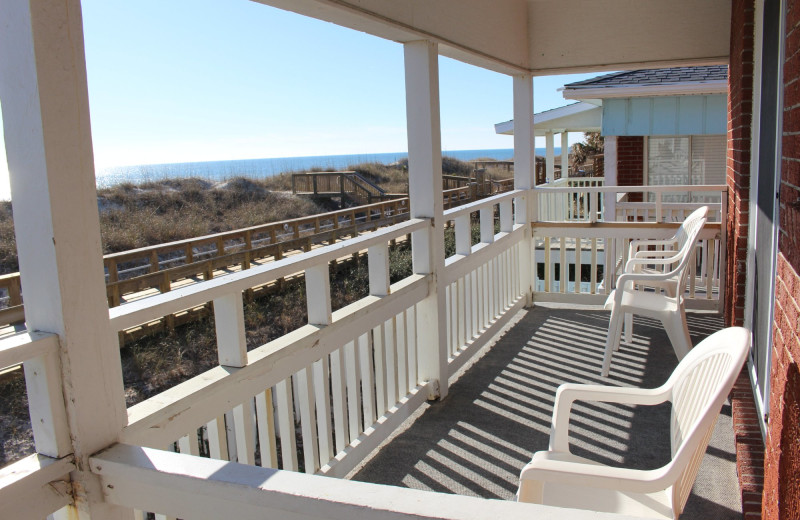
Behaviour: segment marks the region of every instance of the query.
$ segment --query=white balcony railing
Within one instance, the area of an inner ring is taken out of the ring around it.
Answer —
[[[653,202],[654,221],[601,222],[602,202],[620,191],[658,194],[658,188],[571,186],[508,192],[444,212],[444,219],[454,222],[455,250],[436,274],[413,274],[393,284],[389,283],[389,242],[416,233],[430,232],[431,219],[414,219],[362,236],[110,309],[111,324],[117,331],[213,301],[220,365],[128,409],[128,423],[119,437],[121,444],[93,458],[92,467],[108,487],[108,501],[143,511],[189,518],[211,518],[223,507],[234,518],[273,508],[262,503],[267,491],[284,503],[279,509],[322,518],[377,511],[375,502],[365,499],[359,483],[330,485],[341,492],[329,511],[319,509],[324,500],[312,492],[319,476],[345,476],[396,430],[435,390],[431,381],[421,376],[433,349],[446,348],[445,378],[453,374],[525,305],[526,278],[534,280],[534,300],[600,303],[611,288],[605,277],[624,261],[629,239],[671,236],[677,223],[664,223],[664,205]],[[309,324],[248,352],[244,339],[242,291],[301,271],[305,274]],[[0,342],[0,365],[43,363],[53,386],[31,396],[32,414],[50,413],[49,433],[54,439],[66,431],[55,388],[60,388],[60,372],[46,365],[58,346],[52,337],[31,337]],[[32,497],[51,492],[52,483],[73,469],[71,460],[36,456],[4,468],[0,478],[0,496],[23,492]],[[724,255],[724,235],[718,222],[707,225],[701,237],[703,245],[691,279],[690,297],[714,307],[720,298],[719,272]],[[370,295],[337,311],[331,311],[329,262],[364,250],[368,251]],[[419,309],[435,288],[439,293],[438,324],[445,328],[444,345],[419,340],[426,318]],[[438,499],[405,490],[396,492],[397,500],[384,502],[385,516],[434,514],[410,507],[415,501],[433,507]],[[474,498],[448,497],[448,518],[479,518],[482,510]],[[515,206],[524,198],[541,220],[528,224],[515,219]],[[567,201],[560,219],[543,220],[541,207],[555,200]],[[42,517],[68,502],[68,492],[37,504]],[[529,506],[503,504],[510,518],[530,513]],[[576,283],[560,273],[584,273],[587,280]],[[692,191],[723,191],[723,187],[692,187]],[[296,478],[278,469],[313,474]],[[224,499],[225,489],[243,500]],[[204,460],[181,458],[182,454],[200,455]],[[570,518],[587,518],[589,513],[575,513]],[[724,222],[724,203],[716,211]],[[473,228],[479,229],[479,238],[473,239]]]
[[[540,209],[540,221],[533,223],[534,252],[535,300],[595,304],[602,304],[612,289],[616,276],[627,260],[628,245],[631,239],[671,237],[687,214],[704,204],[710,207],[709,220],[701,233],[695,263],[691,266],[687,295],[689,308],[718,309],[721,303],[720,265],[724,265],[725,237],[720,223],[726,221],[725,186],[579,187],[550,187],[544,185],[534,189]],[[716,203],[663,203],[662,194],[676,192],[706,194]],[[615,221],[602,221],[596,208],[600,200],[613,201],[608,205],[617,216]],[[552,214],[553,201],[560,201],[561,217],[541,218]],[[613,202],[627,199],[630,194],[638,194],[642,202]],[[549,210],[541,212],[541,203]]]

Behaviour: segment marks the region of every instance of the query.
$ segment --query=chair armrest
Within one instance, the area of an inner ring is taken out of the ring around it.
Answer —
[[[550,435],[550,450],[560,452],[569,452],[568,433],[569,420],[572,404],[578,400],[583,401],[606,402],[642,405],[659,405],[671,397],[671,390],[664,386],[653,389],[576,384],[567,383],[559,386],[556,392]]]
[[[654,265],[658,265],[667,266],[678,263],[681,260],[680,255],[675,255],[667,258],[641,258],[637,257],[631,258],[626,262],[624,269],[624,273],[634,273],[641,272],[636,269],[637,266]]]
[[[557,453],[547,452],[539,452],[534,455],[533,460],[524,467],[520,475],[520,481],[532,481],[560,483],[578,486],[617,490],[625,492],[644,493],[650,493],[662,490],[671,485],[669,470],[671,463],[664,467],[652,470],[639,470],[606,466],[589,462],[566,460]]]
[[[641,246],[671,246],[673,247],[677,245],[677,240],[673,239],[638,239],[636,240],[632,240],[629,244],[629,256],[633,256],[633,252],[638,250]]]
[[[644,250],[642,251],[638,251],[633,255],[630,256],[630,258],[647,258],[652,257],[654,258],[671,256],[673,257],[678,256],[679,251],[669,250]]]

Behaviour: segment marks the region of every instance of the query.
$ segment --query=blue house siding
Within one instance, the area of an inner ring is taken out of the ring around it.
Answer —
[[[726,133],[727,103],[724,93],[713,95],[644,97],[632,98],[612,98],[603,100],[603,113],[602,134],[612,136],[698,135],[717,135]]]

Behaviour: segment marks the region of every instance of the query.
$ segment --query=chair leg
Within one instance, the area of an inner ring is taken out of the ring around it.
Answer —
[[[676,313],[672,313],[668,316],[664,316],[661,320],[663,324],[677,357],[680,362],[693,346],[690,338],[685,313],[682,308],[681,311]]]
[[[633,317],[632,313],[625,313],[624,319],[625,342],[629,345],[633,343]],[[614,350],[618,350],[620,344],[617,344],[617,348]]]
[[[608,377],[610,369],[610,364],[613,351],[617,350],[619,345],[623,318],[623,314],[616,305],[612,309],[609,323],[609,327],[606,341],[604,357],[601,372],[601,377]]]

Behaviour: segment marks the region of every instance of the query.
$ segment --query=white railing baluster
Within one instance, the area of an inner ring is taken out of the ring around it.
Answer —
[[[320,466],[315,411],[315,395],[312,376],[312,367],[311,366],[299,371],[295,376],[298,381],[298,394],[297,398],[299,403],[300,413],[301,433],[303,442],[304,470],[307,473],[315,473]]]
[[[350,439],[347,416],[346,393],[346,379],[345,366],[341,349],[337,349],[330,354],[331,387],[333,408],[334,424],[334,435],[336,451],[339,452],[343,451],[350,441]]]
[[[361,391],[363,407],[364,423],[365,429],[371,426],[376,420],[374,371],[373,367],[372,352],[370,343],[371,333],[360,335],[357,342],[359,359],[361,371]]]
[[[261,392],[255,396],[259,444],[259,449],[261,460],[261,466],[265,467],[274,468],[278,467],[275,426],[272,389],[268,388],[263,392]]]
[[[457,322],[458,330],[458,339],[456,347],[457,350],[466,343],[467,338],[466,331],[466,306],[465,283],[465,278],[459,278],[456,283],[457,289],[457,314],[458,318]]]
[[[409,388],[415,388],[418,383],[417,350],[417,332],[416,319],[417,311],[415,305],[406,310],[407,320],[408,361],[408,382]]]
[[[354,441],[360,434],[362,430],[361,425],[361,405],[360,374],[358,358],[355,348],[355,341],[346,343],[343,349],[346,371],[346,380],[348,411],[349,436],[350,442]]]
[[[397,342],[396,346],[397,354],[397,377],[398,395],[402,397],[406,396],[409,390],[408,383],[407,344],[406,336],[407,332],[406,321],[406,314],[403,312],[396,316],[395,320],[396,326],[396,332]]]
[[[222,460],[229,460],[228,454],[227,431],[225,427],[225,416],[223,415],[207,423],[207,433],[209,445],[209,453],[211,458]]]
[[[251,398],[244,403],[233,408],[234,431],[237,455],[237,459],[239,463],[253,465],[254,461],[255,447],[253,413],[253,403]]]
[[[560,245],[560,269],[559,292],[563,293],[567,293],[567,288],[569,275],[568,271],[566,253],[566,236],[563,235],[559,237]]]
[[[397,372],[395,319],[391,318],[384,323],[385,334],[384,337],[386,372],[386,386],[387,408],[391,408],[397,402],[399,398],[397,390]]]
[[[376,404],[376,408],[378,417],[382,416],[386,413],[387,407],[386,359],[385,336],[384,324],[373,329],[373,339],[375,370]]]
[[[574,287],[574,293],[581,293],[581,280],[582,278],[581,273],[582,261],[581,263],[582,242],[580,237],[576,236],[575,239],[575,253],[574,280],[575,278]]]
[[[597,238],[591,238],[591,268],[590,293],[595,295],[597,291],[597,283],[598,279],[597,272],[598,271],[597,254],[598,250],[597,245]]]
[[[282,462],[283,470],[298,471],[298,462],[296,450],[295,427],[295,423],[293,410],[292,387],[290,379],[284,379],[275,386],[276,394],[278,418],[278,423],[280,434]]]
[[[455,342],[452,330],[453,324],[453,319],[452,315],[454,307],[452,284],[445,287],[445,303],[446,307],[445,312],[445,323],[446,331],[445,335],[446,341],[446,347],[448,352],[448,356],[451,356],[453,351],[453,346]]]

